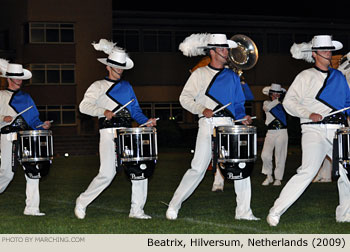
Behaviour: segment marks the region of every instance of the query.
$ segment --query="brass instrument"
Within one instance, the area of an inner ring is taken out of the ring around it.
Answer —
[[[254,67],[258,60],[258,50],[256,44],[248,36],[240,34],[237,34],[230,38],[238,44],[237,48],[231,48],[229,51],[229,61],[228,63],[230,68],[231,68],[240,76],[242,75],[243,71],[244,70],[248,70]]]

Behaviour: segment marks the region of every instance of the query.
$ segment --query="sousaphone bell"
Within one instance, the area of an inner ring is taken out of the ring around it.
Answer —
[[[231,48],[229,51],[229,61],[228,63],[230,68],[232,68],[239,76],[242,74],[242,70],[248,70],[254,67],[258,60],[258,50],[256,45],[252,39],[245,35],[239,34],[232,36],[231,39],[232,40],[236,42],[238,46],[235,48]]]

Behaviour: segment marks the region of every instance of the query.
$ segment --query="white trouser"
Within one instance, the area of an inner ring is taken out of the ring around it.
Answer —
[[[263,162],[262,173],[266,175],[272,175],[273,171],[273,155],[275,152],[275,164],[274,177],[278,180],[282,180],[283,178],[285,168],[285,164],[287,156],[288,142],[288,134],[287,129],[282,129],[278,130],[268,130],[264,142],[263,149],[261,153],[261,158]]]
[[[187,170],[174,194],[172,199],[169,204],[169,208],[172,208],[177,211],[181,208],[182,202],[186,200],[194,191],[202,180],[205,174],[212,157],[212,149],[211,136],[213,132],[213,128],[216,126],[226,126],[233,125],[232,118],[224,117],[204,118],[199,120],[199,125],[194,156],[191,163],[191,168]],[[250,177],[243,179],[234,181],[234,188],[236,195],[236,200],[237,204],[236,211],[236,217],[247,217],[253,215],[250,207],[251,195],[251,188]]]
[[[274,206],[270,209],[270,213],[276,215],[282,215],[301,195],[309,185],[319,170],[326,155],[332,158],[332,143],[336,129],[340,127],[339,125],[326,125],[321,124],[317,125],[302,125],[302,165],[298,168],[297,172],[287,183],[280,193],[279,198],[275,201]],[[346,174],[346,170],[339,164],[340,176],[338,180],[339,200],[339,204],[336,209],[336,221],[350,221],[350,184]]]
[[[12,169],[12,141],[16,139],[17,133],[12,133],[8,134],[1,134],[1,156],[0,179],[0,193],[4,192],[7,187],[12,180],[14,176]],[[26,181],[26,206],[25,210],[31,212],[39,212],[40,197],[39,190],[39,179],[31,179],[25,175]]]
[[[216,169],[216,172],[215,172],[213,185],[221,186],[224,185],[224,177],[221,172],[220,169]]]
[[[321,181],[319,180],[326,181],[331,181],[332,179],[332,160],[327,156],[324,160],[321,167],[319,171],[314,179],[314,181]]]
[[[106,129],[100,129],[100,141],[99,145],[100,163],[100,167],[98,175],[94,178],[86,190],[78,197],[77,202],[81,207],[86,208],[105,188],[109,186],[116,174],[116,162],[115,143],[114,141],[116,129],[114,128],[110,128]],[[132,184],[131,205],[130,213],[134,214],[143,213],[143,208],[146,202],[147,198],[147,193],[148,179],[140,180],[139,181],[131,180]]]

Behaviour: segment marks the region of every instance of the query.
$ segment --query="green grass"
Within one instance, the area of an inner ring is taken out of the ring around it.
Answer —
[[[192,196],[184,202],[177,220],[171,222],[165,218],[166,206],[161,202],[169,202],[184,173],[189,167],[192,155],[188,149],[162,149],[160,153],[154,176],[149,181],[148,199],[144,211],[154,217],[150,220],[128,219],[130,204],[130,182],[123,172],[118,174],[112,183],[87,209],[87,214],[85,220],[78,220],[74,215],[75,198],[86,188],[98,171],[99,163],[99,156],[75,156],[67,158],[61,157],[54,159],[49,176],[42,180],[40,184],[41,200],[40,209],[47,214],[43,217],[24,216],[23,212],[25,204],[25,182],[23,171],[18,170],[13,181],[5,192],[0,195],[0,233],[9,234],[134,234],[237,234],[339,234],[350,233],[350,223],[335,223],[335,209],[338,204],[338,195],[336,182],[328,183],[313,183],[291,208],[281,217],[280,224],[273,228],[268,225],[265,220],[269,210],[278,196],[282,187],[267,186],[260,186],[265,177],[261,173],[261,163],[260,158],[255,164],[254,172],[251,177],[252,183],[252,197],[251,206],[255,215],[262,219],[258,221],[238,221],[234,219],[234,212],[236,204],[232,182],[226,182],[224,192],[220,193],[211,192],[213,177],[212,171],[208,171],[204,179]],[[291,147],[288,156],[284,183],[294,174],[296,169],[300,164],[300,150],[296,147]]]

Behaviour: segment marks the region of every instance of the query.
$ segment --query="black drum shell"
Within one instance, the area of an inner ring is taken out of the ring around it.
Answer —
[[[212,138],[213,154],[213,171],[219,169],[225,178],[229,180],[240,180],[248,177],[251,175],[257,156],[257,134],[256,127],[253,126],[237,125],[231,126],[215,126]]]
[[[156,160],[151,160],[153,161],[143,161],[137,162],[139,161],[131,162],[123,162],[122,165],[124,168],[125,173],[126,173],[130,180],[142,180],[150,178],[153,174],[155,169],[156,164]]]
[[[49,161],[31,162],[23,162],[22,165],[24,171],[27,176],[32,179],[40,179],[48,175],[52,161],[50,159]]]
[[[218,166],[219,167],[222,174],[226,179],[231,180],[239,180],[244,179],[250,176],[253,170],[254,166],[254,162],[245,162],[243,163],[219,163]],[[239,166],[243,166],[244,164],[244,168],[240,168]]]

